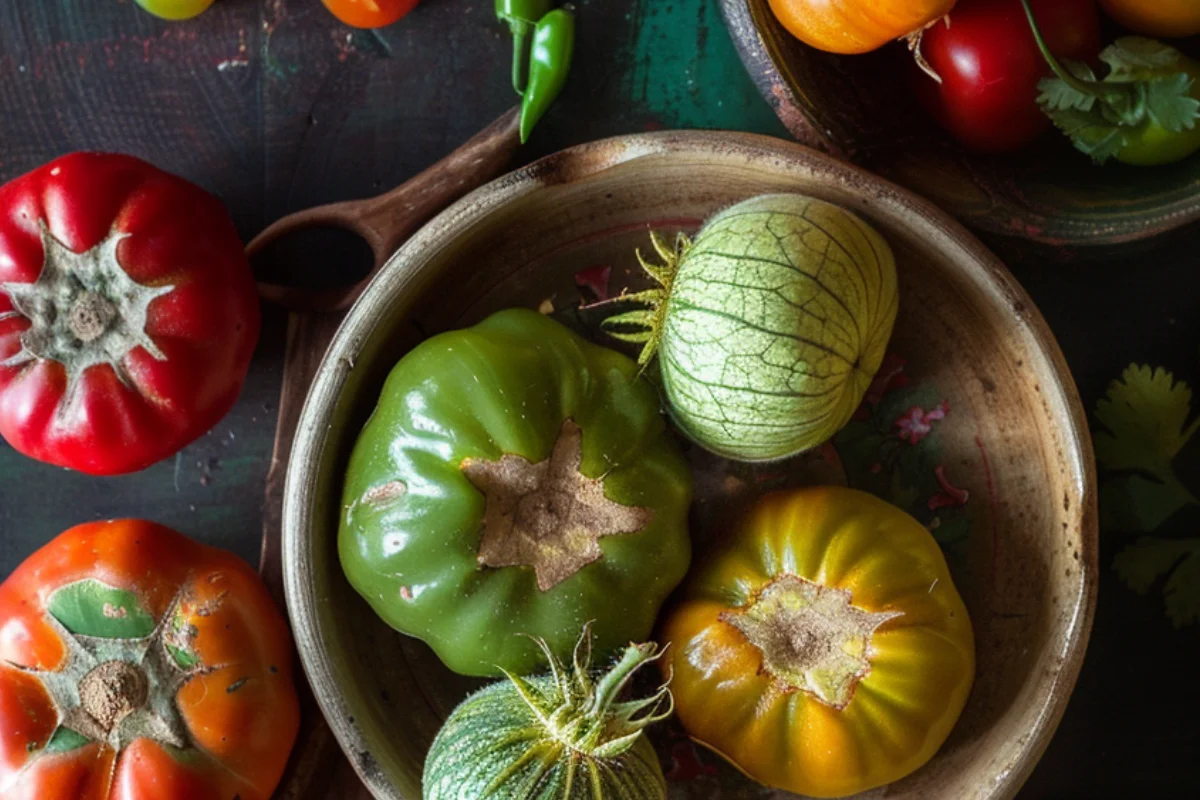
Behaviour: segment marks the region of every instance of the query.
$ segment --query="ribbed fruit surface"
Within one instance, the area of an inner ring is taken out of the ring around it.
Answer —
[[[423,800],[663,800],[666,796],[665,781],[657,757],[645,736],[639,737],[635,745],[623,755],[609,759],[593,758],[572,750],[551,736],[509,681],[503,681],[480,690],[455,709],[435,739],[427,758],[423,779]],[[526,679],[530,685],[551,697],[556,692],[552,681],[544,678]]]

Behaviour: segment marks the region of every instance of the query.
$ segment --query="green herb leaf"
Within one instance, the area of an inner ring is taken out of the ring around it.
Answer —
[[[1146,109],[1151,118],[1168,131],[1177,132],[1195,127],[1197,118],[1200,117],[1200,101],[1190,96],[1193,80],[1187,73],[1180,73],[1170,77],[1152,81],[1146,87]]]
[[[1200,540],[1192,540],[1193,544],[1190,556],[1178,565],[1165,585],[1163,590],[1167,614],[1175,627],[1180,627],[1200,621]]]
[[[1077,149],[1090,156],[1098,163],[1103,163],[1118,154],[1125,146],[1127,142],[1126,130],[1106,118],[1098,105],[1086,112],[1073,108],[1058,110],[1047,110],[1047,114],[1058,128],[1070,138]]]
[[[1095,438],[1096,454],[1101,465],[1112,470],[1137,470],[1149,473],[1164,483],[1174,479],[1170,462],[1200,426],[1200,420],[1185,430],[1184,426],[1190,413],[1191,391],[1185,383],[1175,381],[1173,374],[1162,368],[1152,369],[1148,366],[1131,365],[1124,372],[1121,379],[1110,384],[1106,398],[1099,401],[1095,413],[1097,420],[1108,430],[1099,432]]]
[[[1175,458],[1200,428],[1200,419],[1187,424],[1191,413],[1191,390],[1164,368],[1132,365],[1109,388],[1106,397],[1099,402],[1094,415],[1106,430],[1097,431],[1095,442],[1097,460],[1103,468],[1123,472],[1101,486],[1101,518],[1105,528],[1137,533],[1152,532],[1186,506],[1200,504],[1179,480],[1175,472]],[[1144,536],[1117,554],[1113,565],[1122,580],[1138,593],[1147,593],[1161,578],[1167,578],[1162,589],[1168,617],[1176,627],[1200,621],[1200,538],[1173,539]]]
[[[1116,475],[1101,485],[1101,529],[1127,534],[1140,535],[1152,533],[1181,509],[1194,502],[1192,495],[1175,479],[1165,484],[1139,473]]]
[[[1103,80],[1097,80],[1089,67],[1061,61],[1053,55],[1041,34],[1028,1],[1022,0],[1037,46],[1057,77],[1039,82],[1039,104],[1060,130],[1067,134],[1077,148],[1100,163],[1119,155],[1130,143],[1129,132],[1144,133],[1149,125],[1156,124],[1172,134],[1194,127],[1200,115],[1200,102],[1189,96],[1193,81],[1186,72],[1175,73],[1174,65],[1183,57],[1178,51],[1159,42],[1138,37],[1124,37],[1105,49],[1101,56],[1111,69]]]
[[[1168,617],[1177,628],[1200,621],[1200,539],[1177,539],[1143,538],[1119,553],[1114,561],[1114,566],[1122,580],[1139,594],[1145,594],[1165,575],[1170,575],[1162,588]]]
[[[1092,109],[1097,99],[1095,95],[1085,93],[1078,90],[1056,76],[1039,80],[1038,87],[1041,92],[1037,102],[1049,110],[1058,110],[1075,109],[1086,112]],[[1094,81],[1096,76],[1086,63],[1073,61],[1063,61],[1064,65],[1073,74],[1083,80]]]
[[[1103,50],[1099,56],[1102,61],[1110,66],[1112,72],[1108,80],[1127,79],[1136,79],[1139,70],[1153,70],[1168,67],[1178,62],[1181,55],[1179,51],[1158,41],[1142,37],[1130,36],[1120,38]]]
[[[1123,581],[1138,594],[1146,594],[1159,579],[1170,572],[1180,559],[1189,554],[1194,549],[1200,546],[1200,540],[1173,540],[1145,537],[1122,550],[1114,560],[1114,567]]]

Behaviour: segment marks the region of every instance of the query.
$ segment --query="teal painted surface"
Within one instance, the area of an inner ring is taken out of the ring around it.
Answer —
[[[627,76],[629,98],[633,103],[642,105],[666,128],[733,129],[787,137],[786,130],[760,95],[744,69],[724,24],[716,0],[680,0],[673,2],[642,0],[631,14],[633,60]]]

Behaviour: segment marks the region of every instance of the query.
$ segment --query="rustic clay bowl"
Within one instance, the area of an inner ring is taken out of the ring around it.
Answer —
[[[1112,164],[1096,167],[1056,132],[1049,132],[1035,147],[1005,156],[981,156],[965,153],[931,123],[911,93],[911,58],[900,44],[862,56],[838,56],[805,45],[785,30],[770,10],[769,0],[720,0],[728,27],[751,76],[783,122],[800,141],[847,158],[923,195],[980,231],[1030,239],[1054,245],[1096,246],[1143,239],[1200,219],[1200,153],[1175,165],[1151,168]],[[1173,43],[1195,55],[1196,41]]]
[[[931,763],[884,793],[896,798],[1011,798],[1033,767],[1059,722],[1081,664],[1093,614],[1097,555],[1094,474],[1085,417],[1061,354],[1040,315],[1001,264],[969,234],[934,206],[882,180],[798,145],[751,135],[690,132],[623,137],[570,149],[500,179],[451,206],[404,245],[354,307],[330,348],[303,412],[285,490],[283,558],[289,609],[305,669],[328,721],[360,775],[377,798],[417,800],[425,751],[444,717],[474,684],[447,671],[423,644],[393,632],[377,619],[342,576],[335,545],[345,461],[391,366],[426,335],[472,324],[496,309],[519,305],[543,309],[599,339],[573,276],[584,268],[611,266],[613,290],[636,285],[634,249],[647,243],[647,230],[693,229],[717,209],[761,192],[806,192],[853,209],[877,227],[897,252],[902,308],[886,371],[892,376],[834,443],[808,457],[760,468],[733,465],[692,449],[700,495],[692,516],[698,552],[727,528],[730,516],[766,489],[815,482],[851,483],[902,504],[932,528],[944,546],[976,628],[979,674],[966,710],[951,737]],[[656,734],[674,798],[779,798],[689,744],[681,731],[668,725]],[[903,426],[932,411],[931,431],[913,444]]]

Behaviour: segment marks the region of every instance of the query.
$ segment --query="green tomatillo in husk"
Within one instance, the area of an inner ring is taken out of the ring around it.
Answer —
[[[821,445],[850,420],[882,362],[898,310],[897,276],[892,251],[884,239],[859,217],[836,205],[796,193],[758,196],[728,208],[710,219],[693,241],[682,235],[673,250],[655,233],[651,238],[663,264],[640,263],[660,287],[626,296],[626,300],[649,306],[608,318],[604,327],[618,339],[645,344],[640,360],[645,365],[657,354],[667,403],[677,426],[697,443],[720,456],[746,461],[767,461],[785,458]]]
[[[592,673],[590,634],[585,628],[569,669],[540,641],[549,664],[550,674],[527,679],[509,673],[508,680],[488,686],[464,700],[453,712],[436,737],[427,756],[423,778],[423,800],[665,800],[666,785],[658,758],[643,732],[646,727],[671,715],[674,701],[666,684],[648,698],[619,701],[619,697],[637,669],[663,655],[654,643],[628,646],[619,660],[607,673]]]
[[[415,347],[394,367],[351,456],[345,482],[338,552],[347,578],[387,624],[427,642],[451,670],[470,675],[529,674],[543,662],[538,647],[522,633],[545,640],[556,655],[569,655],[584,624],[593,619],[597,649],[606,653],[649,636],[661,602],[683,578],[691,558],[687,519],[691,496],[691,470],[668,433],[657,391],[628,356],[587,342],[562,325],[532,310],[501,310],[472,328],[439,334]]]

